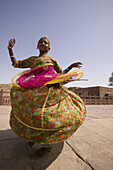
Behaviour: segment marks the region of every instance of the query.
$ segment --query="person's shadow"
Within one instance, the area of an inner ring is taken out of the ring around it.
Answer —
[[[52,148],[50,152],[46,153],[44,156],[40,157],[38,157],[33,153],[37,152],[35,151],[41,147],[39,144],[35,144],[32,148],[29,146],[27,141],[19,137],[15,134],[13,132],[11,129],[7,129],[9,130],[4,130],[0,131],[0,169],[3,170],[43,170],[47,169],[60,154],[63,148],[64,144],[64,142],[63,142],[56,144],[52,144]]]

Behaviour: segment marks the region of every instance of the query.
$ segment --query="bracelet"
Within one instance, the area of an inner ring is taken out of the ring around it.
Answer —
[[[10,56],[10,58],[16,58],[14,56]]]
[[[64,70],[66,71],[67,72],[71,69],[68,68]]]

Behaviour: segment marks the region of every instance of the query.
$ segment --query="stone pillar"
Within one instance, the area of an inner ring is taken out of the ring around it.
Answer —
[[[1,89],[0,94],[0,105],[4,104],[3,103],[3,89]]]

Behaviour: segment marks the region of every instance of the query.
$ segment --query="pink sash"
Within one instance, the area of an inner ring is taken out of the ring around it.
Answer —
[[[39,86],[43,86],[48,82],[56,78],[57,76],[65,74],[66,73],[61,73],[59,74],[55,73],[54,68],[54,66],[52,65],[44,65],[46,66],[42,66],[37,68],[33,68],[29,70],[23,72],[21,76],[18,78],[16,82],[18,82],[16,83],[22,87],[27,88],[33,88]]]

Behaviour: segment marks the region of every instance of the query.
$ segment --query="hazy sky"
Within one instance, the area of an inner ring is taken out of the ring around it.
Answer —
[[[43,36],[47,36],[50,41],[51,45],[51,49],[48,55],[56,59],[63,69],[67,67],[70,63],[81,61],[83,64],[82,70],[84,74],[83,78],[87,78],[89,81],[77,82],[69,83],[68,86],[77,86],[81,87],[94,86],[108,86],[108,79],[113,71],[113,0],[42,0],[0,0],[0,60],[0,84],[6,83],[10,83],[13,76],[18,73],[24,69],[13,68],[11,64],[7,49],[8,41],[11,37],[16,39],[16,43],[14,48],[14,52],[16,59],[24,59],[33,55],[38,55],[38,51],[36,50],[36,46],[39,39]]]

